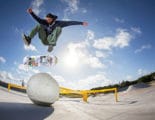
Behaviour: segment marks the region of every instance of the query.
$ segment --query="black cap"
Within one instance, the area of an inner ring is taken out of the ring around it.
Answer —
[[[55,19],[57,19],[57,16],[50,13],[49,13],[45,16],[47,17]]]

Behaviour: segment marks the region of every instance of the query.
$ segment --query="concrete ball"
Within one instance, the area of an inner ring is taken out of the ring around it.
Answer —
[[[53,77],[46,73],[38,73],[36,74],[31,77],[30,78],[27,84],[27,94],[30,99],[36,104],[40,105],[44,105],[48,106],[55,102],[57,99],[58,101],[59,95],[59,86],[55,79]]]

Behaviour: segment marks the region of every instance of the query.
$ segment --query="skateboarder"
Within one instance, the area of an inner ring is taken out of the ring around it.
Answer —
[[[48,52],[51,52],[52,51],[54,46],[56,46],[57,40],[61,33],[63,27],[69,26],[72,25],[80,25],[87,26],[88,24],[87,22],[71,21],[63,21],[57,20],[58,17],[57,16],[50,13],[47,14],[45,19],[42,19],[35,14],[31,8],[30,7],[27,11],[39,24],[34,28],[32,30],[28,36],[24,34],[23,37],[24,43],[29,46],[31,43],[32,38],[38,33],[39,37],[43,44],[48,46]]]

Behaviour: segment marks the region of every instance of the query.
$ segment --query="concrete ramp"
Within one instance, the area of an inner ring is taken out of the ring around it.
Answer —
[[[13,91],[8,92],[8,90],[0,87],[0,120],[154,120],[155,116],[155,86],[153,84],[149,87],[138,89],[133,90],[135,91],[127,92],[128,93],[120,92],[119,95],[119,101],[115,103],[114,99],[113,94],[104,94],[99,96],[93,97],[89,97],[88,103],[81,101],[81,98],[64,98],[66,97],[61,98],[57,101],[50,107],[43,107],[34,105],[29,99],[26,94]]]

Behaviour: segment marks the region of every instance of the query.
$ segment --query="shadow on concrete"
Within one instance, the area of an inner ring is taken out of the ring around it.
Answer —
[[[72,100],[66,99],[68,100],[58,100],[60,101],[71,102],[69,101],[81,103],[83,101],[79,100],[74,100],[70,99]]]
[[[14,103],[0,102],[0,120],[42,120],[49,116],[50,115],[54,112],[54,108],[52,107],[45,107],[39,106],[29,103]]]
[[[111,103],[106,101],[101,103],[97,101],[95,103],[93,102],[87,102],[93,105],[113,105],[113,106],[117,105],[115,106],[120,105],[130,105],[135,104],[139,101],[134,100],[136,101],[125,101],[111,102]]]

